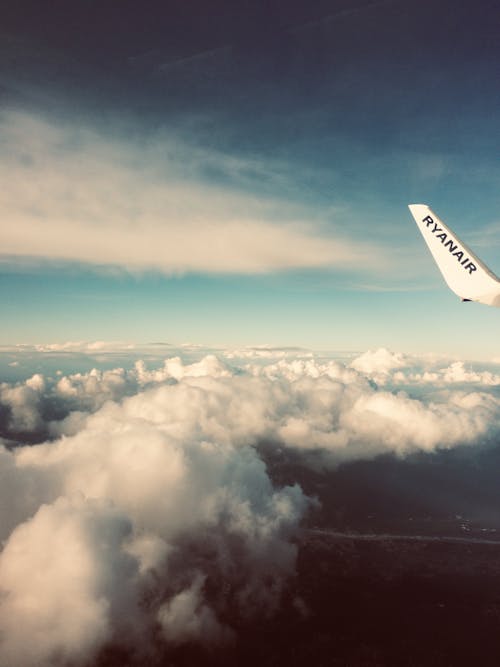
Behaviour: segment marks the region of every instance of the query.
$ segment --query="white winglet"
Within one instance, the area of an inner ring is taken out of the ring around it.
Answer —
[[[500,307],[500,280],[486,266],[442,221],[427,205],[419,204],[410,204],[409,208],[448,286],[464,301],[475,301],[488,305]]]

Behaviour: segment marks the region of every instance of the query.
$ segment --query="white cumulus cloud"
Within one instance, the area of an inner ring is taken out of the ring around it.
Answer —
[[[0,449],[0,538],[4,544],[0,557],[0,664],[89,666],[105,647],[118,643],[145,662],[180,644],[196,642],[211,646],[233,641],[237,635],[230,618],[272,614],[278,609],[286,583],[295,570],[297,547],[292,538],[311,503],[298,485],[274,486],[259,452],[260,443],[275,443],[295,450],[306,464],[327,466],[386,453],[404,454],[479,443],[497,436],[500,410],[493,371],[444,360],[421,360],[385,350],[367,353],[348,363],[307,353],[276,350],[274,357],[242,353],[239,364],[233,350],[218,356],[199,350],[195,359],[190,347],[187,360],[182,352],[154,366],[139,359],[129,367],[47,376],[39,373],[17,383],[0,385],[0,403],[4,444]],[[31,431],[38,433],[37,444],[22,444]]]

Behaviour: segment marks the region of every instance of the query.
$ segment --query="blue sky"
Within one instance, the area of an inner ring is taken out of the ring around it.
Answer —
[[[474,304],[462,304],[446,289],[423,244],[406,207],[409,202],[428,202],[487,263],[499,273],[498,118],[496,11],[493,3],[388,2],[368,3],[194,3],[189,10],[174,3],[152,3],[146,13],[131,3],[62,3],[42,12],[38,3],[7,3],[0,70],[0,174],[3,182],[0,280],[3,344],[97,340],[195,342],[211,345],[274,344],[350,350],[380,347],[488,359],[500,357],[498,311]]]

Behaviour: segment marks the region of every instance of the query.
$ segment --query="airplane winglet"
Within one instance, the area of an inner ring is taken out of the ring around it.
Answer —
[[[475,301],[488,305],[500,307],[500,281],[497,277],[459,238],[431,209],[427,204],[410,204],[409,209],[438,267],[450,289],[464,301]]]

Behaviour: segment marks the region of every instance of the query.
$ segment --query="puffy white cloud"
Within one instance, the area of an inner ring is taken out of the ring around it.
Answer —
[[[45,389],[45,380],[41,375],[35,374],[24,382],[14,386],[4,383],[0,384],[0,404],[6,407],[9,411],[8,424],[9,430],[16,432],[28,432],[35,431],[43,427],[43,421],[40,412],[40,404],[42,393]]]
[[[186,365],[179,356],[169,358],[165,360],[162,368],[150,371],[147,370],[145,364],[142,360],[136,361],[135,368],[138,382],[143,385],[151,383],[160,383],[170,379],[179,380],[185,377],[199,377],[203,376],[220,377],[227,377],[232,375],[232,370],[214,355],[207,355],[199,361]]]
[[[88,373],[79,373],[61,377],[54,389],[55,394],[70,401],[74,401],[81,406],[88,404],[92,406],[100,406],[107,400],[120,398],[127,392],[127,377],[125,371],[121,368],[105,371],[101,371],[94,368]]]
[[[500,381],[500,377],[490,370],[469,367],[463,362],[411,357],[383,349],[363,354],[346,365],[334,359],[316,358],[312,353],[275,351],[275,357],[235,356],[234,350],[223,354],[233,363],[239,358],[241,366],[232,366],[213,354],[204,355],[201,348],[189,363],[180,356],[169,357],[156,367],[139,360],[128,370],[119,368],[58,376],[54,379],[37,375],[13,385],[5,383],[0,387],[0,398],[9,416],[6,434],[40,429],[41,434],[74,434],[81,430],[89,415],[111,400],[110,412],[120,403],[119,409],[143,416],[157,425],[168,423],[168,432],[179,437],[191,437],[198,430],[222,441],[236,443],[263,438],[277,438],[299,443],[302,448],[323,448],[330,442],[357,442],[366,429],[357,426],[361,415],[377,415],[376,419],[397,422],[399,416],[412,405],[424,421],[434,419],[437,409],[449,413],[456,397],[462,392],[490,392]],[[371,455],[383,450],[387,443],[384,437],[373,437]],[[417,431],[413,439],[407,434],[399,440],[406,447],[420,448]],[[480,433],[479,421],[474,426],[463,431],[466,442]],[[436,425],[436,447],[442,437]],[[492,423],[486,421],[483,430],[492,429]],[[159,391],[139,392],[157,386]],[[408,394],[397,391],[401,386]],[[132,398],[120,405],[127,396]]]
[[[476,385],[486,387],[500,384],[500,376],[491,369],[480,368],[475,369],[471,363],[467,369],[466,362],[459,360],[449,360],[437,359],[430,356],[418,357],[391,352],[383,347],[373,351],[371,350],[357,357],[350,363],[351,367],[382,385],[436,385],[440,386],[451,385]]]
[[[310,502],[297,485],[274,488],[256,444],[279,442],[302,453],[307,463],[327,465],[392,452],[398,455],[480,442],[498,433],[500,405],[491,371],[448,361],[421,361],[389,352],[369,353],[348,364],[299,352],[265,358],[241,355],[242,366],[231,366],[219,357],[190,350],[188,361],[180,353],[154,368],[140,361],[130,367],[51,377],[38,374],[14,385],[2,384],[0,395],[11,428],[51,431],[53,438],[37,445],[0,449],[0,537],[5,545],[0,556],[0,663],[27,665],[89,665],[105,645],[125,641],[136,651],[145,647],[155,650],[185,642],[219,644],[235,638],[230,614],[273,614],[295,565],[296,547],[291,538]],[[383,376],[383,387],[372,381]]]
[[[42,505],[33,517],[15,528],[0,557],[0,584],[3,594],[0,606],[0,627],[2,631],[2,640],[0,644],[0,661],[4,664],[29,665],[88,664],[101,645],[119,631],[135,632],[133,622],[138,620],[131,615],[138,602],[133,589],[137,563],[120,548],[131,529],[128,519],[110,505],[100,501],[60,498],[50,505]]]
[[[380,348],[374,351],[369,350],[353,360],[350,364],[352,368],[369,375],[386,375],[395,369],[403,367],[407,365],[404,355],[400,353],[394,353],[384,348]]]
[[[450,366],[439,370],[438,372],[428,371],[421,374],[409,374],[407,379],[410,383],[421,384],[449,385],[453,385],[467,389],[474,385],[485,390],[490,387],[493,388],[500,384],[500,375],[493,373],[489,370],[475,370],[471,369],[467,370],[462,362],[453,362]]]
[[[178,360],[168,364],[174,384],[159,384],[120,401],[107,401],[94,414],[86,413],[74,435],[35,446],[2,451],[0,470],[8,483],[0,488],[1,506],[5,507],[12,494],[16,499],[2,525],[5,547],[0,557],[0,627],[6,639],[0,642],[0,661],[25,665],[88,664],[104,645],[124,635],[136,650],[148,643],[159,627],[166,644],[193,641],[216,643],[230,640],[234,632],[218,617],[228,604],[241,613],[272,613],[277,607],[285,580],[294,571],[296,548],[289,540],[309,504],[299,487],[274,488],[261,459],[253,447],[235,446],[237,432],[244,431],[248,416],[236,420],[234,443],[231,432],[225,434],[219,411],[230,388],[221,389],[217,399],[217,382],[229,378],[216,376],[222,366],[209,359],[186,366],[180,374]],[[205,588],[222,578],[231,585],[229,597],[211,599]],[[106,396],[107,384],[93,384],[97,373],[89,373],[86,386],[92,397],[98,385]],[[25,635],[30,634],[31,642],[26,646]],[[73,621],[62,624],[67,615]]]

